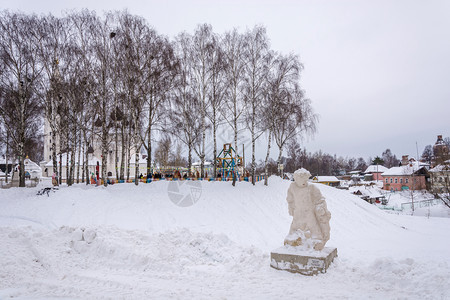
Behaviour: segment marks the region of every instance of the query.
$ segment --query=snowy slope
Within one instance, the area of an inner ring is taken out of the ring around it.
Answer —
[[[257,298],[278,299],[284,296],[288,298],[329,298],[334,297],[357,298],[449,298],[450,258],[449,219],[390,215],[346,192],[318,184],[326,199],[331,213],[331,238],[327,245],[337,247],[339,256],[326,274],[310,278],[269,268],[270,250],[281,246],[288,231],[291,219],[287,213],[286,192],[290,182],[271,177],[269,188],[259,183],[254,187],[247,183],[238,183],[234,189],[229,182],[202,182],[199,200],[191,207],[178,207],[170,201],[168,191],[169,182],[157,182],[136,186],[129,184],[115,185],[107,188],[84,186],[64,187],[49,196],[35,196],[37,189],[0,189],[0,299],[9,297],[128,298]]]

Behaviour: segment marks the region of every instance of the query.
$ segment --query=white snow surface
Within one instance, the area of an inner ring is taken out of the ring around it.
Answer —
[[[282,246],[291,222],[285,198],[290,182],[271,177],[267,188],[260,181],[255,187],[246,182],[238,182],[234,188],[230,182],[202,182],[201,198],[192,207],[177,207],[168,198],[168,182],[162,181],[139,185],[125,184],[103,187],[79,185],[64,187],[48,196],[36,196],[38,188],[0,190],[0,298],[37,299],[65,298],[72,299],[122,298],[129,299],[281,299],[324,299],[337,298],[360,299],[450,299],[450,219],[387,214],[348,192],[318,184],[331,212],[331,238],[326,247],[338,247],[338,256],[325,274],[309,277],[270,268],[270,251]]]
[[[366,173],[382,173],[388,170],[389,169],[382,165],[371,165],[367,167],[367,169],[363,172]]]

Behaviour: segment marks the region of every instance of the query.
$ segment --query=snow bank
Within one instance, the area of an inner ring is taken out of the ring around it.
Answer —
[[[327,245],[338,247],[338,257],[326,274],[310,278],[269,268],[269,251],[282,245],[292,220],[287,211],[286,192],[290,182],[271,177],[269,187],[241,182],[234,189],[229,182],[202,182],[198,201],[191,207],[178,207],[168,198],[168,182],[157,182],[135,186],[131,184],[114,185],[107,188],[80,185],[69,188],[63,187],[48,196],[35,196],[37,188],[0,190],[0,299],[4,297],[137,298],[280,298],[280,296],[302,298],[320,297],[325,298],[449,298],[450,294],[447,288],[450,282],[450,241],[448,237],[450,219],[389,215],[350,193],[322,185],[318,185],[326,199],[331,215],[331,238]],[[188,186],[181,186],[180,192],[189,192]]]

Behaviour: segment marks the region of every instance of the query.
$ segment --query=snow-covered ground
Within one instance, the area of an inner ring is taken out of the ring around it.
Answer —
[[[436,299],[450,299],[450,219],[387,214],[346,191],[318,185],[325,197],[331,214],[331,238],[327,245],[338,247],[338,257],[325,274],[309,277],[270,268],[270,251],[281,246],[290,226],[291,218],[287,213],[286,193],[290,182],[271,177],[268,188],[259,183],[255,187],[243,181],[233,188],[230,182],[201,182],[201,186],[180,185],[179,194],[195,192],[196,204],[185,208],[173,204],[173,182],[154,182],[136,187],[132,184],[120,184],[106,188],[81,185],[61,188],[48,196],[36,196],[37,188],[0,190],[0,299],[11,298],[130,298],[139,299],[152,298],[275,299],[286,298],[307,299],[311,298]]]

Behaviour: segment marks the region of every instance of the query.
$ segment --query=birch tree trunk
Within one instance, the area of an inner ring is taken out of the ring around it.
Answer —
[[[25,187],[25,167],[24,163],[25,155],[24,151],[25,135],[25,92],[22,86],[21,91],[21,93],[19,93],[20,100],[19,109],[19,127],[18,138],[19,136],[18,151],[20,168],[19,171],[19,187]]]
[[[152,122],[153,102],[153,95],[151,87],[150,89],[149,109],[148,120],[148,127],[147,138],[148,142],[147,151],[147,176],[151,175],[153,174],[152,165],[151,167],[152,159],[152,140],[151,142],[152,134]]]
[[[283,172],[281,168],[282,156],[283,145],[281,144],[279,147],[279,153],[277,161],[277,165],[280,177],[283,177]]]
[[[217,147],[216,126],[217,128],[216,121],[216,112],[214,108],[213,113],[213,145],[214,143],[213,156],[214,170],[213,174],[215,179],[217,176]]]
[[[189,143],[188,146],[188,175],[191,179],[192,175],[191,169],[192,167],[192,143]]]
[[[130,167],[131,145],[131,138],[130,140],[131,134],[131,125],[130,123],[129,125],[128,131],[127,146],[127,182],[130,178]],[[131,123],[131,119],[130,122]]]
[[[62,182],[62,141],[61,136],[60,134],[60,138],[59,153],[59,183],[61,186]]]
[[[127,141],[125,135],[125,117],[122,121],[121,128],[121,154],[120,173],[120,180],[124,180],[125,162],[126,156],[126,152],[127,146],[126,148]]]
[[[265,174],[264,185],[268,186],[268,162],[270,153],[271,143],[271,139],[272,133],[270,129],[269,131],[268,144],[266,156],[265,161]]]
[[[118,182],[119,178],[119,166],[118,148],[119,150],[118,143],[118,139],[117,120],[117,104],[115,107],[115,118],[114,122],[115,128],[115,152],[114,150],[115,156],[115,169],[116,179]]]
[[[8,183],[9,164],[9,155],[8,157],[9,149],[9,131],[7,132],[6,147],[6,151],[5,155],[6,161],[5,180],[6,183]]]
[[[232,181],[232,185],[235,186],[236,180],[237,161],[238,149],[237,139],[238,139],[237,119],[237,117],[234,117],[233,121],[234,125],[234,131],[235,155],[235,163]],[[234,103],[234,115],[237,116],[237,100],[235,100]],[[237,94],[235,90],[235,99],[237,98]]]
[[[251,167],[252,181],[252,185],[255,185],[256,166],[255,147],[255,143],[256,139],[255,134],[255,127],[256,109],[256,105],[255,101],[252,101],[252,114],[251,127],[252,151],[252,160]]]
[[[84,138],[83,140],[80,134],[80,142],[82,142],[82,147],[83,151],[80,151],[79,154],[78,158],[79,160],[79,164],[80,166],[81,153],[83,153],[82,158],[82,165],[81,169],[82,169],[81,179],[81,183],[84,183],[85,177],[85,158],[84,154],[87,150],[86,149],[86,145],[84,141]],[[78,167],[78,171],[79,173],[79,169]],[[77,182],[78,184],[78,179]]]
[[[101,162],[102,160],[101,176],[102,181],[103,179],[103,184],[106,188],[107,184],[106,180],[107,174],[107,168],[108,158],[107,160],[108,151],[107,146],[108,148],[108,142],[107,137],[108,139],[108,134],[106,124],[106,117],[104,117],[102,124],[102,139],[101,137],[102,145],[102,155]]]
[[[135,172],[135,185],[137,186],[139,183],[139,158],[140,152],[138,148],[139,148],[138,143],[138,138],[139,137],[135,136]],[[137,122],[135,122],[136,130],[137,128]]]
[[[69,127],[67,123],[66,132],[66,150],[65,154],[66,158],[66,184],[69,185],[70,178],[69,177]]]
[[[77,163],[78,161],[77,168],[77,176],[76,174],[77,180],[77,184],[81,183],[80,182],[80,170],[81,156],[82,148],[84,151],[84,146],[82,142],[81,135],[81,131],[80,134],[77,136],[79,137],[78,141],[79,145],[79,149],[77,155]]]

